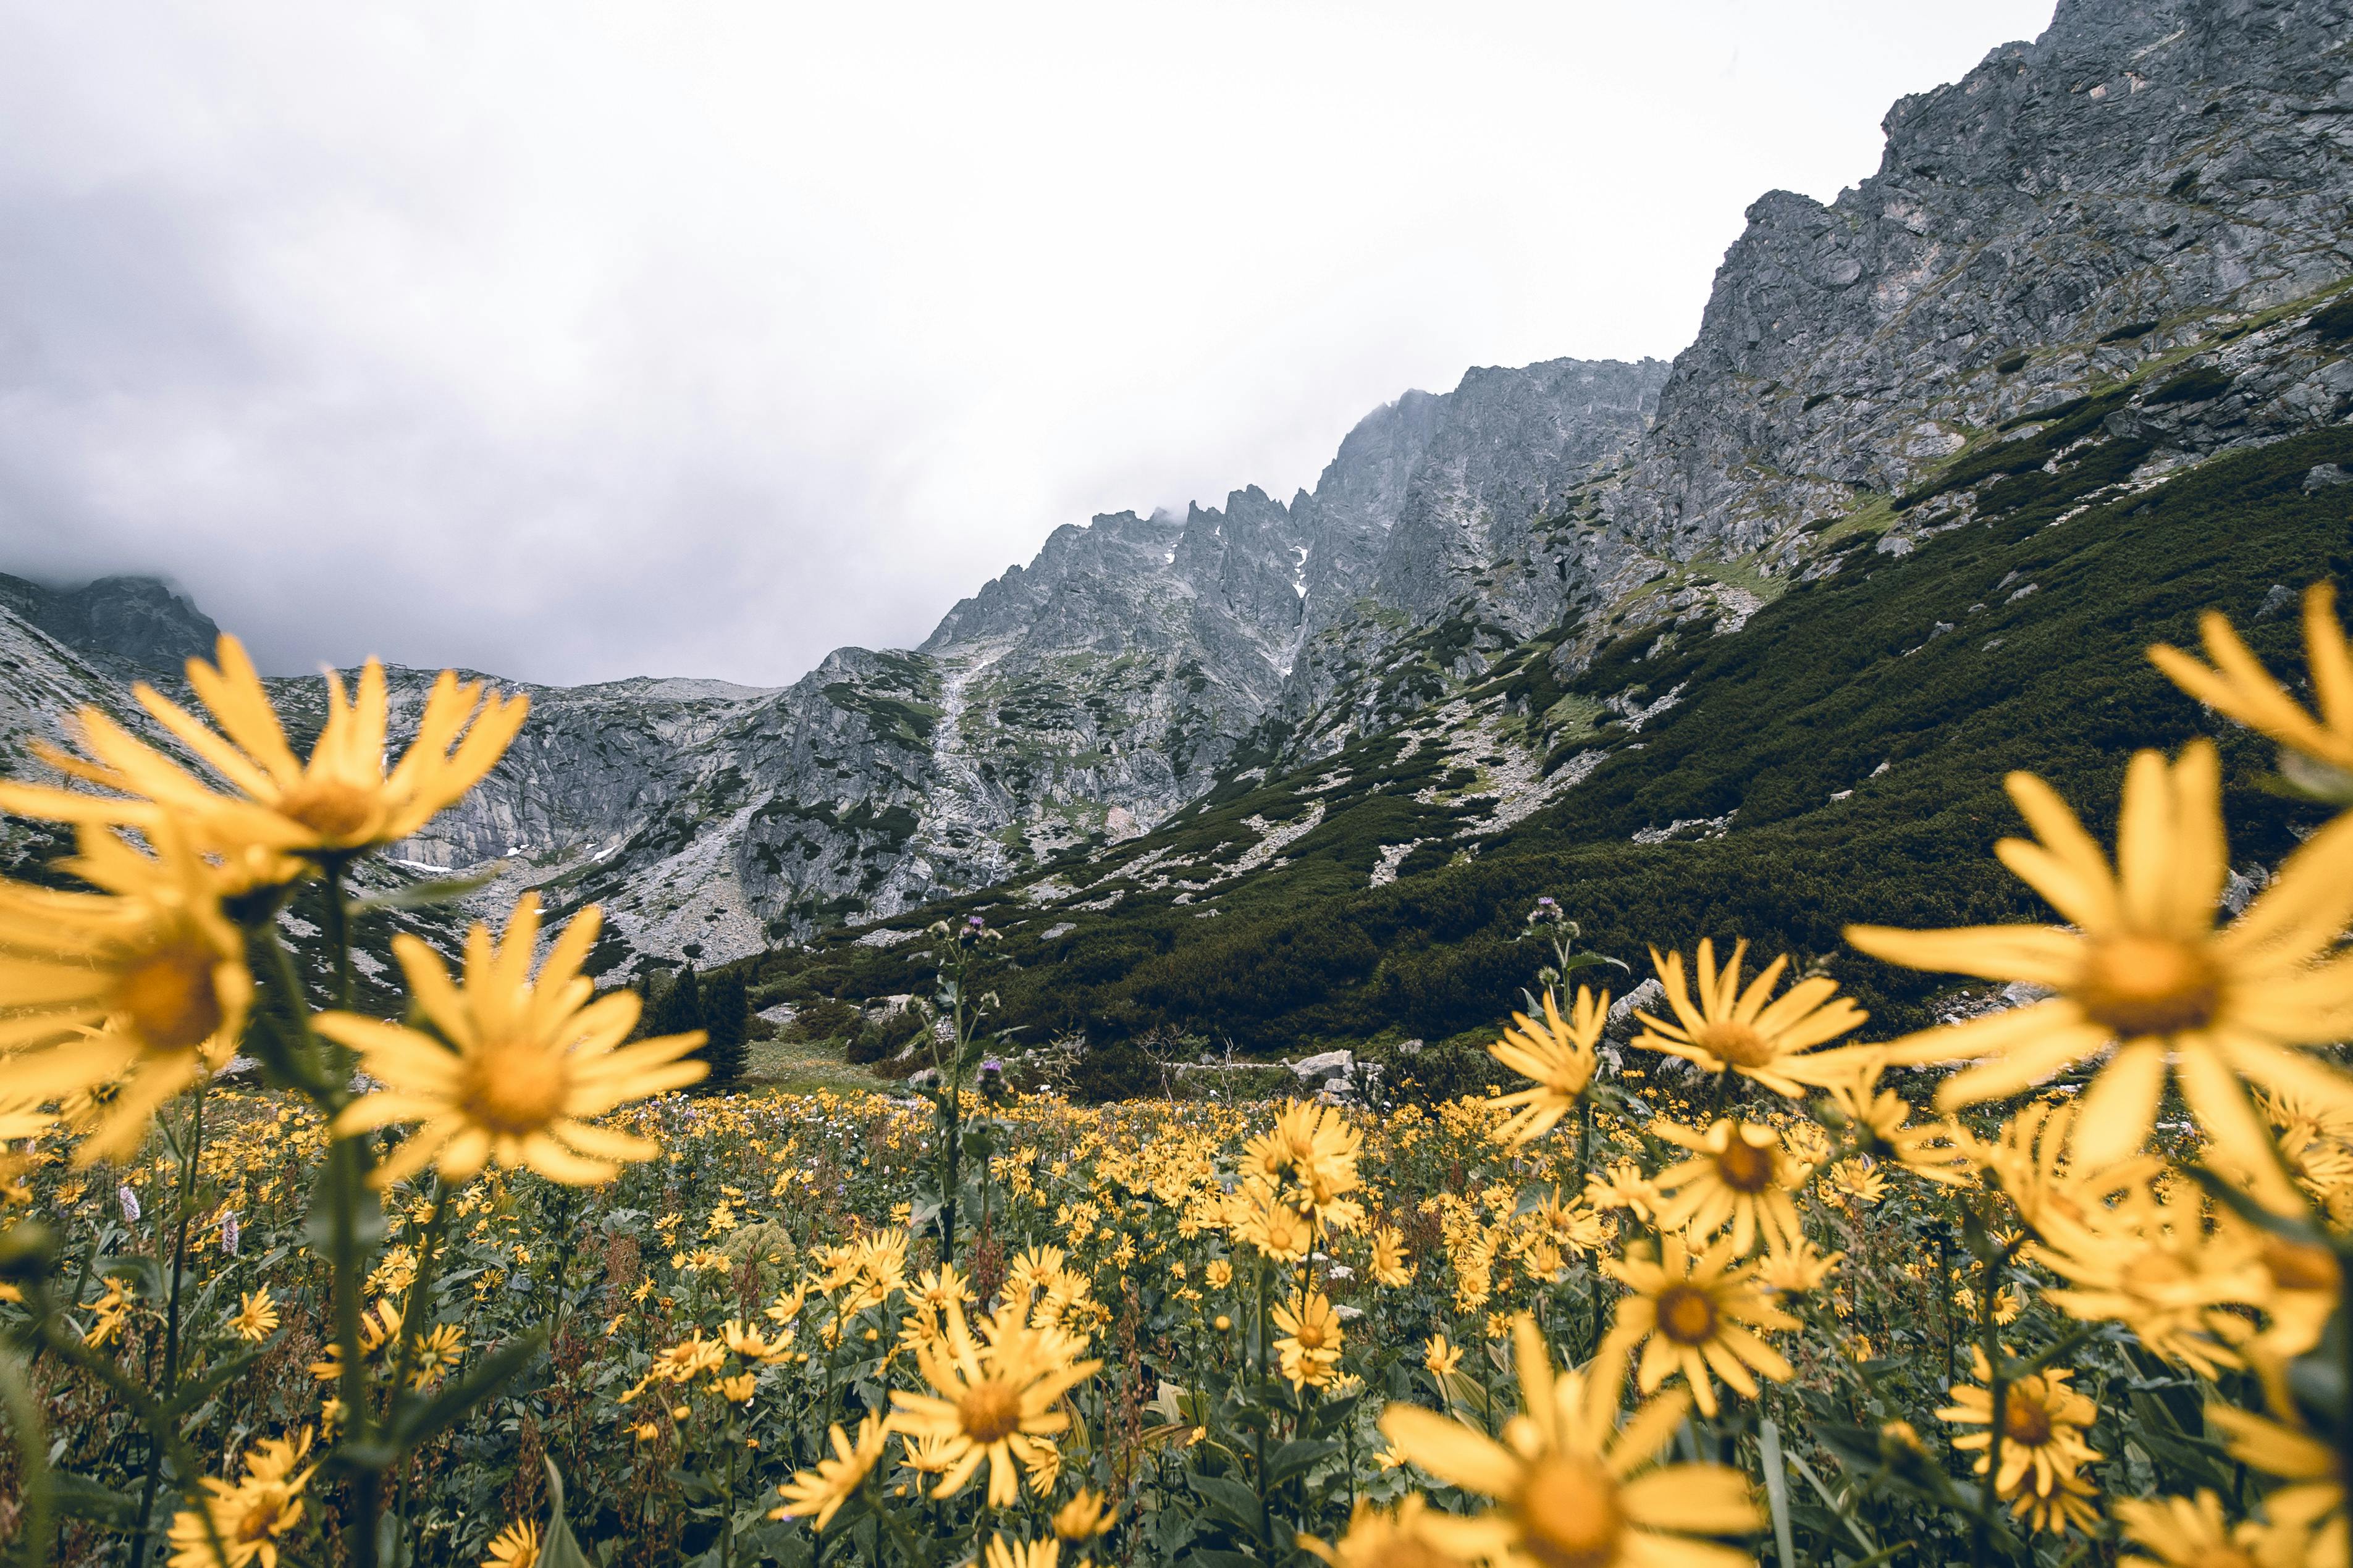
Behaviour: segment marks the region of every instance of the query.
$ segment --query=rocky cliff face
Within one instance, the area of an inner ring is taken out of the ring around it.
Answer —
[[[2353,143],[2353,7],[2339,0],[2064,0],[2040,40],[2000,47],[1959,82],[1899,101],[1885,119],[1886,148],[1879,172],[1826,206],[1786,191],[1765,195],[1720,268],[1700,332],[1662,392],[1658,426],[1600,510],[1609,526],[1646,549],[1684,560],[1706,552],[1796,553],[1797,531],[1876,495],[1900,494],[1977,435],[2031,408],[2085,390],[2353,273],[2347,224]],[[2341,418],[2341,398],[2313,412]]]
[[[2068,0],[2041,40],[1999,48],[1961,81],[1896,104],[1880,171],[1826,206],[1784,192],[1761,197],[1719,272],[1697,341],[1670,366],[1570,360],[1470,372],[1451,393],[1409,392],[1351,430],[1314,489],[1282,501],[1253,487],[1184,514],[1119,512],[1054,531],[1038,554],[954,607],[915,651],[843,650],[782,691],[670,679],[539,690],[524,736],[486,787],[401,852],[415,875],[474,867],[497,874],[482,908],[539,885],[558,910],[600,899],[615,916],[607,967],[649,955],[721,960],[829,924],[892,916],[939,893],[1028,877],[1058,851],[1142,834],[1187,807],[1400,725],[1447,759],[1387,868],[1569,790],[1601,753],[1578,738],[1609,723],[1630,734],[1676,694],[1639,692],[1576,712],[1541,671],[1578,668],[1609,637],[1697,636],[1736,626],[1795,577],[1837,570],[1864,533],[1883,552],[1971,519],[2000,485],[2143,486],[2211,451],[2344,420],[2353,409],[2353,308],[2320,297],[2351,273],[2353,0]],[[44,730],[74,700],[118,700],[125,663],[168,663],[210,640],[210,623],[160,587],[116,579],[64,595],[0,579],[0,729]],[[281,684],[289,704],[316,703],[316,681]],[[412,712],[426,678],[403,671],[399,700]],[[1279,824],[1244,858],[1279,852]]]
[[[160,579],[144,576],[111,576],[71,589],[55,589],[0,573],[0,605],[84,657],[122,661],[145,669],[175,670],[187,657],[209,652],[218,633],[216,625],[189,600]]]

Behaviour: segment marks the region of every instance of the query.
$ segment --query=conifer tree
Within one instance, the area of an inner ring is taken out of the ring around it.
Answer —
[[[715,1088],[732,1085],[741,1079],[746,1064],[749,1000],[740,971],[722,971],[702,993],[702,1026],[710,1037],[699,1055],[711,1065],[704,1087]]]
[[[693,1031],[705,1027],[704,1011],[699,978],[692,963],[683,965],[674,979],[659,990],[649,1010],[646,1032],[651,1037]]]

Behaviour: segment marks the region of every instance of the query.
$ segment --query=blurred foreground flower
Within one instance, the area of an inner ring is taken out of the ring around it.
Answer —
[[[141,1140],[157,1106],[228,1060],[241,1034],[254,988],[239,931],[220,914],[214,869],[167,826],[153,831],[157,854],[142,854],[111,833],[86,828],[79,835],[81,853],[66,867],[104,891],[83,894],[0,881],[0,1046],[10,1098],[33,1102],[66,1098],[121,1080],[78,1155],[79,1163],[127,1154]]]
[[[1945,1080],[1937,1102],[1946,1109],[2015,1095],[2073,1064],[2114,1051],[2083,1098],[2073,1142],[2086,1163],[2109,1164],[2138,1152],[2150,1131],[2168,1075],[2220,1152],[2267,1202],[2292,1209],[2299,1204],[2240,1079],[2337,1108],[2353,1104],[2353,1082],[2296,1047],[2334,1043],[2353,1025],[2353,959],[2329,957],[2353,908],[2353,816],[2324,826],[2284,863],[2274,882],[2228,928],[2213,927],[2227,867],[2216,750],[2203,741],[2190,743],[2171,767],[2153,750],[2135,754],[2125,781],[2116,868],[2051,787],[2025,773],[2010,774],[2009,792],[2040,841],[2004,838],[1996,848],[2004,864],[2036,889],[2073,927],[2011,925],[1915,931],[1857,925],[1846,932],[1855,948],[1891,963],[2048,987],[2058,994],[2046,1001],[1907,1037],[1890,1047],[1889,1060],[1907,1064],[1989,1058]]]
[[[2318,717],[2300,706],[2262,665],[2220,612],[2209,609],[2200,616],[2200,633],[2211,668],[2179,649],[2161,644],[2149,648],[2149,658],[2189,696],[2257,731],[2283,746],[2282,771],[2294,782],[2340,803],[2353,795],[2353,658],[2335,612],[2335,584],[2324,579],[2308,586],[2302,604],[2307,668]]]
[[[77,757],[40,744],[34,750],[54,767],[110,795],[13,784],[0,784],[0,810],[67,822],[119,824],[152,830],[178,816],[206,848],[232,852],[248,846],[314,857],[343,856],[406,837],[471,788],[498,762],[523,721],[529,702],[443,671],[427,700],[409,750],[390,773],[385,773],[388,703],[383,667],[369,659],[350,698],[338,673],[326,671],[329,715],[306,764],[295,757],[258,673],[238,640],[224,633],[216,645],[217,666],[189,659],[188,680],[219,728],[212,729],[142,681],[132,689],[142,707],[237,793],[223,795],[95,709],[84,707],[75,718],[86,756]]]

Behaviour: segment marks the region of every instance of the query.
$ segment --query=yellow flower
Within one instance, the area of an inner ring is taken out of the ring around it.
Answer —
[[[1695,1156],[1662,1171],[1655,1180],[1660,1192],[1670,1195],[1658,1205],[1657,1223],[1662,1230],[1686,1229],[1702,1241],[1730,1226],[1735,1254],[1746,1255],[1761,1237],[1773,1247],[1793,1246],[1803,1235],[1790,1192],[1804,1182],[1809,1171],[1788,1155],[1779,1134],[1766,1125],[1728,1119],[1716,1121],[1704,1134],[1662,1121],[1651,1129],[1661,1139],[1693,1152]]]
[[[1916,1175],[1942,1184],[1966,1186],[1975,1182],[1976,1143],[1969,1132],[1951,1119],[1917,1126],[1906,1125],[1912,1108],[1908,1101],[1878,1085],[1887,1059],[1883,1048],[1856,1047],[1839,1051],[1842,1063],[1831,1061],[1826,1052],[1820,1079],[1832,1103],[1837,1121],[1842,1121],[1864,1158],[1894,1160]]]
[[[1393,1512],[1360,1501],[1353,1511],[1346,1534],[1335,1545],[1303,1533],[1295,1538],[1297,1544],[1336,1568],[1465,1568],[1469,1566],[1438,1543],[1429,1527],[1431,1521],[1444,1517],[1430,1513],[1426,1499],[1417,1493],[1407,1496]],[[1379,1457],[1385,1461],[1395,1452],[1392,1448]],[[1394,1463],[1384,1463],[1383,1468],[1394,1468]]]
[[[371,658],[348,700],[340,675],[328,671],[328,718],[306,763],[296,759],[254,668],[236,637],[220,637],[216,667],[189,659],[188,679],[220,729],[212,729],[141,681],[132,693],[150,713],[237,793],[222,795],[91,707],[80,710],[76,721],[86,758],[36,745],[36,751],[62,772],[127,799],[33,785],[0,784],[0,809],[61,821],[118,824],[152,831],[172,817],[185,819],[204,847],[232,850],[247,846],[322,858],[341,856],[410,837],[437,813],[459,799],[497,763],[524,720],[528,698],[506,698],[444,670],[428,698],[408,752],[385,773],[387,703],[384,669]]]
[[[1516,1011],[1502,1039],[1489,1046],[1489,1053],[1497,1062],[1534,1081],[1530,1087],[1500,1097],[1492,1103],[1518,1109],[1491,1134],[1496,1141],[1516,1146],[1544,1135],[1575,1107],[1589,1083],[1597,1064],[1596,1046],[1607,1019],[1610,998],[1606,991],[1597,998],[1588,987],[1578,986],[1568,1021],[1564,1024],[1549,988],[1544,997],[1544,1019],[1540,1022]]]
[[[1997,1495],[2009,1501],[2029,1494],[2039,1500],[2053,1497],[2063,1478],[2073,1480],[2081,1466],[2104,1457],[2084,1441],[2084,1432],[2098,1415],[2094,1401],[2066,1386],[2073,1373],[2063,1369],[2048,1369],[2010,1381],[2004,1389],[2001,1468],[1995,1478]],[[1960,1451],[1989,1450],[1991,1445],[1992,1400],[1989,1366],[1981,1349],[1973,1351],[1976,1384],[1953,1387],[1953,1405],[1936,1411],[1938,1417],[1954,1425],[1986,1427],[1954,1437],[1952,1447]],[[1979,1475],[1987,1473],[1989,1458],[1982,1454],[1972,1468]]]
[[[2287,858],[2273,884],[2227,929],[2212,926],[2227,865],[2215,748],[2198,741],[2170,768],[2157,752],[2137,752],[2126,775],[2116,870],[2065,805],[2039,779],[2015,773],[2007,781],[2014,802],[2042,841],[2001,840],[1999,856],[2076,929],[2018,925],[1921,932],[1852,926],[1847,939],[1859,949],[1891,963],[2046,986],[2057,994],[2037,1004],[1910,1037],[1890,1047],[1891,1061],[1978,1060],[1941,1085],[1937,1102],[1947,1108],[2014,1095],[2077,1061],[2113,1053],[2082,1099],[2075,1136],[2081,1156],[2094,1166],[2119,1161],[2142,1148],[2169,1075],[2214,1144],[2266,1202],[2292,1209],[2298,1203],[2239,1079],[2340,1107],[2353,1100],[2353,1084],[2297,1047],[2336,1042],[2353,1021],[2353,959],[2327,960],[2353,908],[2353,815],[2337,818]]]
[[[535,984],[528,973],[540,925],[536,894],[522,895],[500,941],[478,921],[467,938],[463,986],[454,984],[438,953],[406,932],[393,941],[417,1005],[443,1037],[353,1014],[328,1013],[315,1020],[318,1031],[360,1052],[365,1069],[390,1087],[353,1102],[334,1120],[334,1131],[344,1136],[402,1121],[423,1123],[374,1175],[376,1185],[388,1186],[434,1161],[445,1181],[468,1181],[490,1163],[529,1169],[566,1184],[591,1185],[616,1175],[620,1162],[648,1159],[659,1152],[653,1142],[588,1121],[626,1102],[697,1081],[708,1065],[678,1059],[702,1043],[701,1032],[621,1044],[637,1020],[639,1000],[626,989],[597,997],[579,970],[596,937],[600,916],[593,904],[583,910],[554,942]]]
[[[700,1375],[717,1373],[723,1365],[725,1350],[720,1342],[705,1339],[699,1330],[687,1340],[665,1349],[655,1355],[649,1372],[665,1381],[674,1384],[686,1384]]]
[[[1061,1542],[1051,1537],[1031,1543],[1011,1542],[1000,1532],[992,1535],[984,1553],[985,1568],[1057,1568]]]
[[[1101,1362],[1073,1360],[1072,1342],[1057,1330],[1034,1330],[1021,1321],[1018,1303],[1008,1302],[983,1324],[985,1343],[976,1343],[960,1304],[950,1303],[942,1345],[919,1356],[919,1367],[934,1393],[927,1394],[893,1391],[891,1426],[905,1435],[939,1437],[954,1457],[934,1496],[945,1499],[960,1490],[985,1460],[990,1467],[987,1502],[991,1506],[1009,1506],[1019,1499],[1018,1465],[1034,1458],[1041,1439],[1066,1429],[1070,1415],[1054,1408],[1067,1391],[1100,1369]]]
[[[242,1568],[258,1561],[263,1568],[277,1568],[280,1539],[300,1523],[305,1510],[301,1496],[316,1467],[296,1470],[310,1449],[313,1434],[307,1427],[293,1439],[267,1439],[246,1454],[244,1477],[236,1483],[208,1477],[202,1481],[206,1493],[202,1510],[187,1510],[175,1514],[169,1531],[172,1568]],[[216,1554],[211,1541],[216,1533],[222,1551]]]
[[[1819,1289],[1845,1258],[1843,1250],[1822,1256],[1810,1240],[1801,1238],[1793,1248],[1771,1250],[1755,1269],[1757,1281],[1783,1296],[1802,1295]]]
[[[2201,1194],[2178,1183],[2161,1193],[2137,1188],[2114,1207],[2090,1208],[2077,1224],[2048,1224],[2032,1253],[2034,1260],[2061,1276],[2072,1288],[2045,1289],[2045,1300],[2079,1321],[2122,1321],[2150,1352],[2211,1379],[2243,1363],[2229,1342],[2244,1337],[2245,1321],[2228,1310],[2232,1305],[2266,1305],[2273,1289],[2256,1242],[2243,1226],[2215,1223]]]
[[[1309,1290],[1295,1308],[1287,1303],[1276,1307],[1271,1313],[1274,1323],[1285,1335],[1274,1342],[1283,1376],[1296,1388],[1326,1385],[1337,1371],[1344,1334],[1329,1300],[1319,1290]]]
[[[1658,1187],[1642,1173],[1638,1164],[1630,1161],[1619,1161],[1607,1175],[1598,1172],[1588,1177],[1586,1201],[1599,1212],[1624,1208],[1639,1222],[1649,1224],[1662,1200]]]
[[[2209,1405],[2207,1419],[2227,1436],[2226,1449],[2231,1457],[2253,1469],[2288,1483],[2264,1494],[2264,1510],[2274,1525],[2293,1531],[2312,1532],[2306,1561],[2318,1568],[2343,1568],[2348,1560],[2348,1534],[2343,1476],[2334,1448],[2303,1430],[2230,1405]]]
[[[250,1342],[259,1342],[266,1339],[279,1328],[280,1318],[269,1290],[266,1286],[259,1290],[243,1292],[240,1309],[228,1319],[228,1326],[240,1337]]]
[[[1306,1258],[1314,1244],[1314,1226],[1311,1215],[1292,1205],[1261,1177],[1251,1176],[1229,1199],[1229,1226],[1234,1237],[1279,1262],[1296,1262]]]
[[[81,854],[66,866],[102,892],[64,891],[0,881],[0,1051],[11,1100],[36,1103],[111,1086],[102,1117],[78,1153],[77,1164],[127,1155],[139,1144],[158,1105],[227,1062],[240,1038],[253,992],[242,936],[221,914],[216,873],[170,825],[160,825],[151,833],[158,852],[151,858],[111,834],[85,828],[79,834]]]
[[[1651,1401],[1618,1426],[1624,1346],[1607,1342],[1588,1372],[1557,1373],[1532,1320],[1524,1314],[1514,1324],[1523,1410],[1506,1424],[1504,1443],[1429,1410],[1392,1404],[1382,1416],[1381,1430],[1410,1462],[1451,1485],[1496,1500],[1492,1510],[1467,1519],[1425,1512],[1415,1520],[1417,1535],[1452,1557],[1482,1560],[1504,1568],[1735,1568],[1749,1560],[1732,1549],[1692,1538],[1692,1533],[1746,1533],[1762,1525],[1745,1475],[1710,1463],[1648,1468],[1684,1418],[1689,1399],[1679,1392]]]
[[[1828,1184],[1832,1191],[1842,1198],[1864,1206],[1874,1205],[1887,1195],[1887,1183],[1867,1158],[1858,1157],[1836,1162],[1828,1173]]]
[[[1205,1282],[1210,1289],[1223,1290],[1230,1286],[1232,1279],[1232,1268],[1229,1261],[1221,1258],[1210,1261],[1205,1268]]]
[[[1425,1345],[1424,1366],[1433,1373],[1442,1376],[1455,1373],[1459,1369],[1464,1354],[1461,1347],[1450,1344],[1443,1333],[1430,1337]]]
[[[1602,1268],[1634,1292],[1620,1302],[1609,1336],[1625,1347],[1643,1343],[1636,1381],[1643,1394],[1651,1394],[1673,1372],[1684,1376],[1702,1412],[1712,1418],[1718,1411],[1709,1371],[1751,1399],[1759,1394],[1751,1369],[1774,1381],[1787,1382],[1794,1373],[1789,1363],[1752,1331],[1794,1329],[1799,1321],[1774,1305],[1748,1271],[1731,1268],[1735,1249],[1727,1238],[1696,1258],[1691,1255],[1681,1234],[1666,1235],[1660,1262],[1631,1256],[1606,1262]]]
[[[2069,1157],[2079,1105],[2036,1102],[2021,1109],[1993,1142],[1978,1144],[1974,1154],[1995,1177],[2028,1226],[2045,1236],[2084,1224],[2088,1216],[2155,1175],[2164,1163],[2155,1155],[2138,1154],[2113,1164],[2094,1167],[2089,1161]]]
[[[1379,1226],[1373,1234],[1368,1272],[1376,1283],[1387,1288],[1400,1288],[1411,1282],[1413,1276],[1409,1253],[1403,1244],[1402,1237],[1395,1226]]]
[[[2353,660],[2334,611],[2335,585],[2325,580],[2310,584],[2304,597],[2304,626],[2308,669],[2318,710],[2317,718],[2297,704],[2263,668],[2219,612],[2209,610],[2200,616],[2200,630],[2211,668],[2167,644],[2149,649],[2150,659],[2186,693],[2208,707],[2240,721],[2286,748],[2282,770],[2297,782],[2337,796],[2353,782]],[[2307,759],[2316,769],[2296,766]]]
[[[747,1405],[754,1397],[756,1383],[756,1373],[747,1372],[730,1377],[724,1377],[714,1380],[713,1386],[723,1399],[730,1404]]]
[[[1654,947],[1650,952],[1676,1023],[1637,1013],[1646,1028],[1633,1044],[1683,1058],[1711,1073],[1736,1071],[1785,1096],[1800,1097],[1805,1084],[1816,1081],[1825,1063],[1807,1059],[1804,1054],[1862,1025],[1868,1016],[1849,998],[1836,996],[1837,983],[1820,975],[1799,981],[1768,1005],[1767,998],[1788,966],[1787,955],[1775,959],[1743,990],[1738,984],[1746,943],[1739,941],[1723,971],[1716,970],[1712,939],[1702,939],[1697,952],[1697,998],[1694,1004],[1679,952],[1662,957]]]
[[[780,1484],[778,1489],[786,1503],[769,1517],[787,1520],[814,1510],[814,1528],[822,1532],[843,1503],[856,1493],[884,1452],[887,1426],[881,1415],[869,1414],[861,1423],[854,1445],[838,1422],[830,1427],[829,1437],[835,1453],[831,1458],[820,1458],[816,1469],[798,1471],[791,1481]]]
[[[1082,1489],[1057,1511],[1051,1523],[1055,1535],[1062,1541],[1076,1542],[1091,1539],[1110,1530],[1116,1521],[1117,1510],[1106,1505],[1102,1494],[1091,1489]]]
[[[536,1522],[529,1521],[519,1521],[509,1525],[491,1541],[482,1568],[536,1568],[541,1553],[541,1534]]]
[[[1362,1205],[1347,1195],[1362,1184],[1356,1167],[1363,1137],[1337,1108],[1296,1101],[1287,1103],[1274,1128],[1247,1141],[1240,1163],[1248,1186],[1262,1189],[1274,1203],[1294,1208],[1321,1230],[1344,1231],[1363,1218]]]
[[[2226,1521],[2219,1497],[2211,1489],[2200,1489],[2194,1499],[2169,1497],[2144,1500],[2118,1499],[2111,1509],[2126,1539],[2153,1555],[2127,1555],[2119,1559],[2118,1568],[2295,1568],[2305,1561],[2297,1533],[2278,1526],[2244,1520],[2234,1526]]]

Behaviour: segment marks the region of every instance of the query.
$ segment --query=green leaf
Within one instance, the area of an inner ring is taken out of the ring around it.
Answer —
[[[413,1449],[465,1416],[473,1407],[493,1395],[543,1351],[541,1331],[534,1331],[497,1348],[429,1399],[405,1406],[394,1418],[387,1436],[401,1449]]]
[[[270,1340],[250,1350],[227,1358],[183,1387],[178,1395],[164,1407],[165,1416],[175,1419],[196,1408],[261,1358],[276,1342],[280,1336],[273,1335]]]
[[[559,1471],[552,1459],[543,1459],[547,1472],[550,1503],[550,1519],[541,1552],[537,1560],[537,1568],[596,1568],[596,1564],[584,1552],[572,1532],[565,1517],[564,1487]]]
[[[1786,1470],[1778,1427],[1770,1418],[1759,1419],[1759,1436],[1762,1464],[1779,1568],[1796,1568],[1789,1516]]]
[[[1210,1510],[1255,1542],[1263,1539],[1263,1511],[1258,1495],[1249,1488],[1230,1479],[1209,1477],[1194,1471],[1188,1478],[1192,1486]]]
[[[1284,1444],[1269,1458],[1266,1484],[1270,1489],[1282,1484],[1294,1475],[1302,1474],[1324,1458],[1339,1451],[1342,1445],[1327,1440],[1294,1439]]]
[[[415,910],[453,903],[496,880],[496,874],[484,872],[465,877],[427,880],[350,900],[346,907],[353,916],[381,910]]]
[[[128,1530],[135,1524],[137,1511],[137,1499],[130,1493],[115,1490],[88,1478],[70,1472],[57,1469],[49,1475],[49,1489],[55,1513],[64,1517],[87,1521],[111,1529]]]

